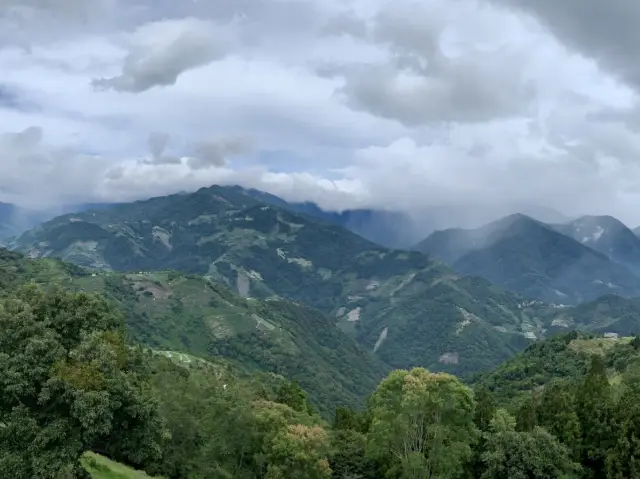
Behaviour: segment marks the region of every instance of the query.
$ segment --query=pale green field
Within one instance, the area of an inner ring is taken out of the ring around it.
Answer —
[[[93,479],[151,479],[151,476],[147,475],[146,473],[134,470],[123,465],[110,460],[104,457],[88,451],[83,457],[82,462],[85,468],[91,475]]]

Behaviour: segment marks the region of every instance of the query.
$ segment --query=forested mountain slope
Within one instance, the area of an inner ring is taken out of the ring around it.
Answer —
[[[170,269],[199,274],[228,285],[243,297],[262,298],[279,297],[307,304],[331,315],[343,330],[353,336],[363,346],[394,367],[427,366],[434,369],[466,374],[495,365],[543,334],[544,305],[528,304],[520,297],[493,286],[488,281],[464,276],[418,252],[393,251],[380,247],[340,227],[261,202],[237,188],[213,186],[191,194],[182,194],[115,206],[108,209],[59,217],[21,236],[12,246],[34,257],[59,257],[76,264],[102,270],[145,272]]]
[[[73,265],[52,259],[30,260],[19,254],[0,249],[0,293],[10,291],[30,280],[47,287],[58,285],[69,289],[103,294],[124,311],[128,330],[134,339],[156,349],[181,351],[204,357],[226,357],[250,370],[268,371],[299,380],[319,409],[326,412],[341,404],[358,405],[390,368],[358,346],[335,326],[334,322],[318,311],[302,305],[281,300],[248,300],[238,296],[225,287],[195,275],[167,272],[141,274],[91,273]]]

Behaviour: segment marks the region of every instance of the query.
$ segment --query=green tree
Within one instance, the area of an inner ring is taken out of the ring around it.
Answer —
[[[579,459],[580,455],[580,442],[581,438],[580,423],[576,411],[574,395],[572,391],[566,383],[554,382],[546,386],[541,398],[540,404],[537,410],[538,424],[543,427],[557,438],[562,443],[571,449],[573,459]]]
[[[280,430],[269,444],[268,463],[266,479],[322,479],[329,478],[333,475],[327,457],[329,453],[329,439],[326,431],[318,425],[308,426],[301,424],[294,424]]]
[[[607,477],[613,479],[623,479],[640,477],[640,385],[635,371],[631,376],[626,378],[623,392],[615,408],[615,417],[616,429],[614,443],[609,451],[606,461]]]
[[[67,293],[59,288],[47,293],[31,285],[21,288],[14,296],[0,302],[0,477],[25,478],[81,477],[85,475],[79,464],[79,456],[87,450],[93,449],[139,466],[159,456],[165,433],[147,382],[142,353],[125,346],[123,319],[99,297],[83,293]]]
[[[613,418],[613,405],[612,390],[606,374],[605,366],[602,357],[594,355],[587,375],[579,385],[576,392],[576,412],[580,423],[581,435],[581,464],[596,477],[604,477],[606,470],[605,463],[608,452],[614,445],[616,434]]]
[[[486,434],[486,446],[482,458],[485,465],[485,469],[481,476],[482,479],[554,479],[562,477],[576,477],[580,470],[579,465],[570,461],[568,449],[563,445],[552,435],[542,428],[535,426],[531,432],[516,431],[516,420],[504,410],[498,409],[491,423],[490,432]]]
[[[538,397],[535,391],[532,391],[530,395],[525,398],[523,398],[521,403],[517,410],[516,417],[516,430],[521,431],[531,432],[537,424]]]
[[[485,387],[481,387],[475,392],[474,397],[476,405],[475,407],[474,422],[480,431],[487,431],[495,413],[496,405],[494,398],[489,389]]]
[[[334,430],[331,436],[331,447],[332,451],[329,460],[329,464],[333,472],[333,479],[376,479],[382,477],[375,462],[366,455],[366,435],[352,429],[340,429]]]
[[[422,368],[416,368],[410,371],[403,370],[395,371],[382,381],[370,400],[372,422],[368,437],[369,454],[375,459],[387,464],[387,473],[405,479],[424,479],[438,477],[456,477],[462,473],[465,464],[471,457],[471,444],[476,438],[477,430],[473,422],[474,402],[471,390],[450,374],[432,373]]]
[[[309,403],[307,394],[299,385],[296,380],[291,380],[293,381],[283,383],[277,393],[276,401],[282,404],[286,404],[287,405],[296,411],[301,412],[312,412],[312,409]]]

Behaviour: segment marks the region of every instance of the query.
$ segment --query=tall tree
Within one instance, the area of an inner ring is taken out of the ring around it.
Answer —
[[[554,479],[562,477],[577,477],[580,470],[579,465],[570,461],[568,449],[563,445],[552,435],[542,428],[535,426],[532,431],[516,431],[516,421],[505,410],[499,409],[491,423],[490,432],[485,434],[486,440],[486,446],[482,458],[486,468],[481,475],[481,479]]]
[[[615,406],[614,412],[616,432],[613,438],[613,444],[609,451],[606,461],[607,477],[613,479],[623,479],[640,477],[640,386],[638,364],[623,376],[622,394]]]
[[[416,368],[410,371],[403,370],[395,371],[382,381],[370,400],[372,418],[368,445],[371,456],[388,465],[388,473],[404,479],[425,479],[439,477],[454,477],[462,473],[465,463],[470,459],[472,442],[476,439],[477,430],[473,422],[474,402],[471,390],[462,384],[453,376],[441,373],[432,373],[422,368]]]
[[[580,458],[580,444],[581,438],[580,423],[576,411],[574,392],[568,383],[553,382],[546,386],[542,395],[539,407],[537,409],[537,422],[571,450],[572,456],[575,460]]]
[[[99,297],[83,293],[68,293],[56,288],[47,294],[32,284],[20,290],[14,296],[0,302],[0,451],[0,476],[17,478],[81,477],[85,475],[78,459],[86,450],[96,449],[137,465],[159,456],[165,433],[144,373],[142,354],[125,346],[123,319]]]
[[[579,385],[576,394],[576,413],[580,422],[581,436],[581,464],[596,477],[605,477],[605,463],[608,452],[614,445],[616,434],[613,421],[613,405],[612,390],[606,374],[606,369],[602,357],[594,355],[588,373],[584,379]]]

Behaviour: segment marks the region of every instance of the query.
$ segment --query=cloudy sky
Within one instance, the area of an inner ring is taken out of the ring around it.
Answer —
[[[537,204],[568,213],[612,214],[635,226],[640,224],[640,75],[640,3],[623,0],[303,0],[0,0],[0,200],[34,204],[85,201],[121,201],[193,189],[215,183],[244,185],[264,189],[292,200],[310,199],[332,208],[366,206],[411,209],[453,204]]]

